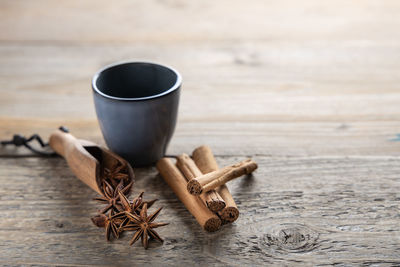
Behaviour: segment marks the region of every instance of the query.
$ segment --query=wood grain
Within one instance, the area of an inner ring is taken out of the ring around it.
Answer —
[[[399,264],[399,227],[400,182],[398,176],[400,169],[400,159],[393,157],[335,157],[301,158],[255,157],[261,167],[251,177],[231,182],[230,188],[242,215],[233,225],[224,226],[220,231],[211,234],[204,232],[176,197],[171,190],[162,190],[166,185],[155,169],[137,169],[138,180],[135,189],[135,193],[146,190],[145,197],[150,199],[156,197],[160,199],[159,205],[167,206],[161,215],[162,220],[171,222],[171,226],[159,230],[166,240],[164,245],[150,242],[150,249],[146,251],[139,246],[131,248],[127,245],[128,237],[109,243],[105,243],[103,230],[92,226],[88,215],[93,214],[100,207],[92,199],[96,194],[72,175],[64,161],[58,158],[50,159],[2,159],[0,177],[2,184],[1,190],[0,229],[2,241],[0,248],[3,263],[32,263],[49,264],[55,262],[66,264],[114,264],[145,263],[150,256],[154,265],[179,263],[188,264],[195,258],[206,264],[226,265],[247,264],[275,264],[288,265],[299,263],[318,265],[343,264],[369,264],[374,262]],[[221,166],[240,159],[235,157],[217,157]],[[182,253],[185,249],[191,253],[190,257]]]
[[[134,170],[138,178],[134,192],[146,191],[145,198],[160,198],[159,206],[164,206],[160,220],[172,223],[159,231],[166,241],[163,245],[151,242],[149,250],[128,246],[129,237],[106,244],[103,231],[91,225],[90,218],[100,206],[91,200],[97,194],[75,178],[62,158],[4,158],[4,155],[26,155],[30,151],[0,146],[0,265],[53,265],[62,266],[103,265],[124,266],[152,264],[156,266],[183,265],[241,266],[245,265],[372,266],[400,266],[400,260],[400,108],[400,34],[400,2],[392,0],[339,1],[296,0],[210,1],[157,0],[141,1],[122,0],[115,3],[103,0],[36,1],[2,0],[0,7],[0,140],[11,138],[15,132],[27,135],[38,133],[46,139],[61,125],[66,125],[76,137],[104,144],[96,119],[90,88],[91,76],[102,66],[112,62],[131,59],[155,61],[173,66],[183,74],[183,87],[177,128],[167,154],[177,155],[190,152],[201,144],[210,144],[221,168],[251,156],[260,166],[253,176],[229,183],[229,187],[242,215],[237,221],[214,233],[205,233],[153,168]]]

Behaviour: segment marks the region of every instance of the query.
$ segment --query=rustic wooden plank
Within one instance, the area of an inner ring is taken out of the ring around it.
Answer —
[[[201,144],[210,144],[217,155],[234,155],[251,156],[256,155],[279,156],[358,156],[362,155],[377,156],[400,156],[400,142],[395,135],[399,133],[400,121],[363,121],[343,123],[339,122],[260,122],[193,122],[181,120],[177,126],[174,136],[169,146],[168,154],[177,155],[181,153],[188,153]],[[86,119],[32,119],[0,118],[0,139],[11,139],[14,133],[20,133],[27,136],[34,133],[39,133],[46,141],[52,131],[61,125],[67,125],[73,134],[79,138],[86,139],[105,145],[96,120]],[[0,148],[0,155],[19,153],[26,155],[28,151],[22,149],[18,150],[12,147]]]
[[[180,121],[223,121],[227,122],[258,121],[334,121],[345,122],[358,121],[393,120],[398,121],[400,117],[398,106],[400,95],[398,88],[400,82],[397,68],[400,61],[400,47],[396,44],[373,41],[367,44],[356,42],[345,42],[321,43],[312,41],[299,44],[276,42],[240,42],[233,44],[227,42],[217,43],[211,46],[206,43],[173,44],[161,46],[157,44],[114,45],[62,46],[26,46],[0,45],[0,84],[2,116],[44,118],[77,118],[94,119],[95,115],[91,93],[90,82],[92,75],[102,66],[112,62],[130,58],[143,59],[168,63],[183,73],[183,90],[180,111]]]
[[[399,216],[400,184],[398,177],[400,170],[400,157],[303,157],[288,158],[286,157],[254,157],[260,167],[252,177],[233,181],[229,186],[241,212],[239,221],[215,233],[204,233],[166,185],[154,168],[136,170],[138,177],[134,193],[146,190],[149,198],[157,197],[165,208],[159,220],[175,222],[159,231],[166,239],[164,246],[151,242],[151,249],[146,251],[139,246],[128,247],[128,237],[109,243],[103,242],[104,236],[102,230],[92,226],[89,218],[100,206],[90,199],[95,197],[95,193],[73,176],[62,159],[1,159],[0,164],[0,207],[0,245],[1,263],[16,264],[47,264],[58,262],[65,264],[85,264],[108,265],[151,262],[156,265],[179,263],[188,264],[196,259],[205,264],[225,265],[270,263],[288,265],[299,263],[318,265],[331,264],[371,264],[375,262],[400,265],[400,231],[398,227]],[[217,157],[218,162],[223,165],[240,160],[244,157]]]
[[[357,40],[368,40],[372,38],[384,41],[399,41],[396,29],[400,27],[398,12],[400,5],[396,0],[376,1],[371,0],[361,1],[340,0],[321,3],[317,0],[305,0],[300,4],[295,0],[276,1],[254,0],[250,2],[221,0],[216,5],[214,1],[204,1],[164,0],[136,1],[122,0],[112,4],[107,0],[71,1],[60,1],[42,0],[31,2],[16,0],[6,0],[1,2],[2,15],[0,19],[0,40],[17,42],[22,41],[64,43],[134,43],[138,41],[157,42],[175,42],[196,41],[204,42],[218,40],[277,40],[302,41],[311,39],[326,41],[350,39]]]

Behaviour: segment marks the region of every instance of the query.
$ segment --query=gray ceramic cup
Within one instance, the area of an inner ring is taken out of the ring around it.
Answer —
[[[95,108],[102,133],[108,147],[131,163],[134,167],[151,165],[164,155],[175,128],[182,80],[180,74],[172,68],[157,64],[144,62],[124,62],[107,66],[97,72],[93,77],[92,84]]]

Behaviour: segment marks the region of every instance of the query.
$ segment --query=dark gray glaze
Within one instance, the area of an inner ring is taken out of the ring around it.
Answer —
[[[127,62],[110,65],[104,68],[94,75],[92,84],[95,108],[102,133],[108,147],[114,152],[126,159],[133,166],[145,166],[153,164],[164,155],[175,128],[180,94],[181,80],[180,74],[172,68],[152,63],[140,62]]]

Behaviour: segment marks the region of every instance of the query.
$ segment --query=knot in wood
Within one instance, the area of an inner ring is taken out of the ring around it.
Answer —
[[[317,246],[317,242],[319,234],[313,230],[304,225],[296,224],[281,224],[283,225],[278,225],[269,233],[264,236],[264,242],[269,246],[278,250],[282,250],[290,252],[304,252],[313,250]]]

